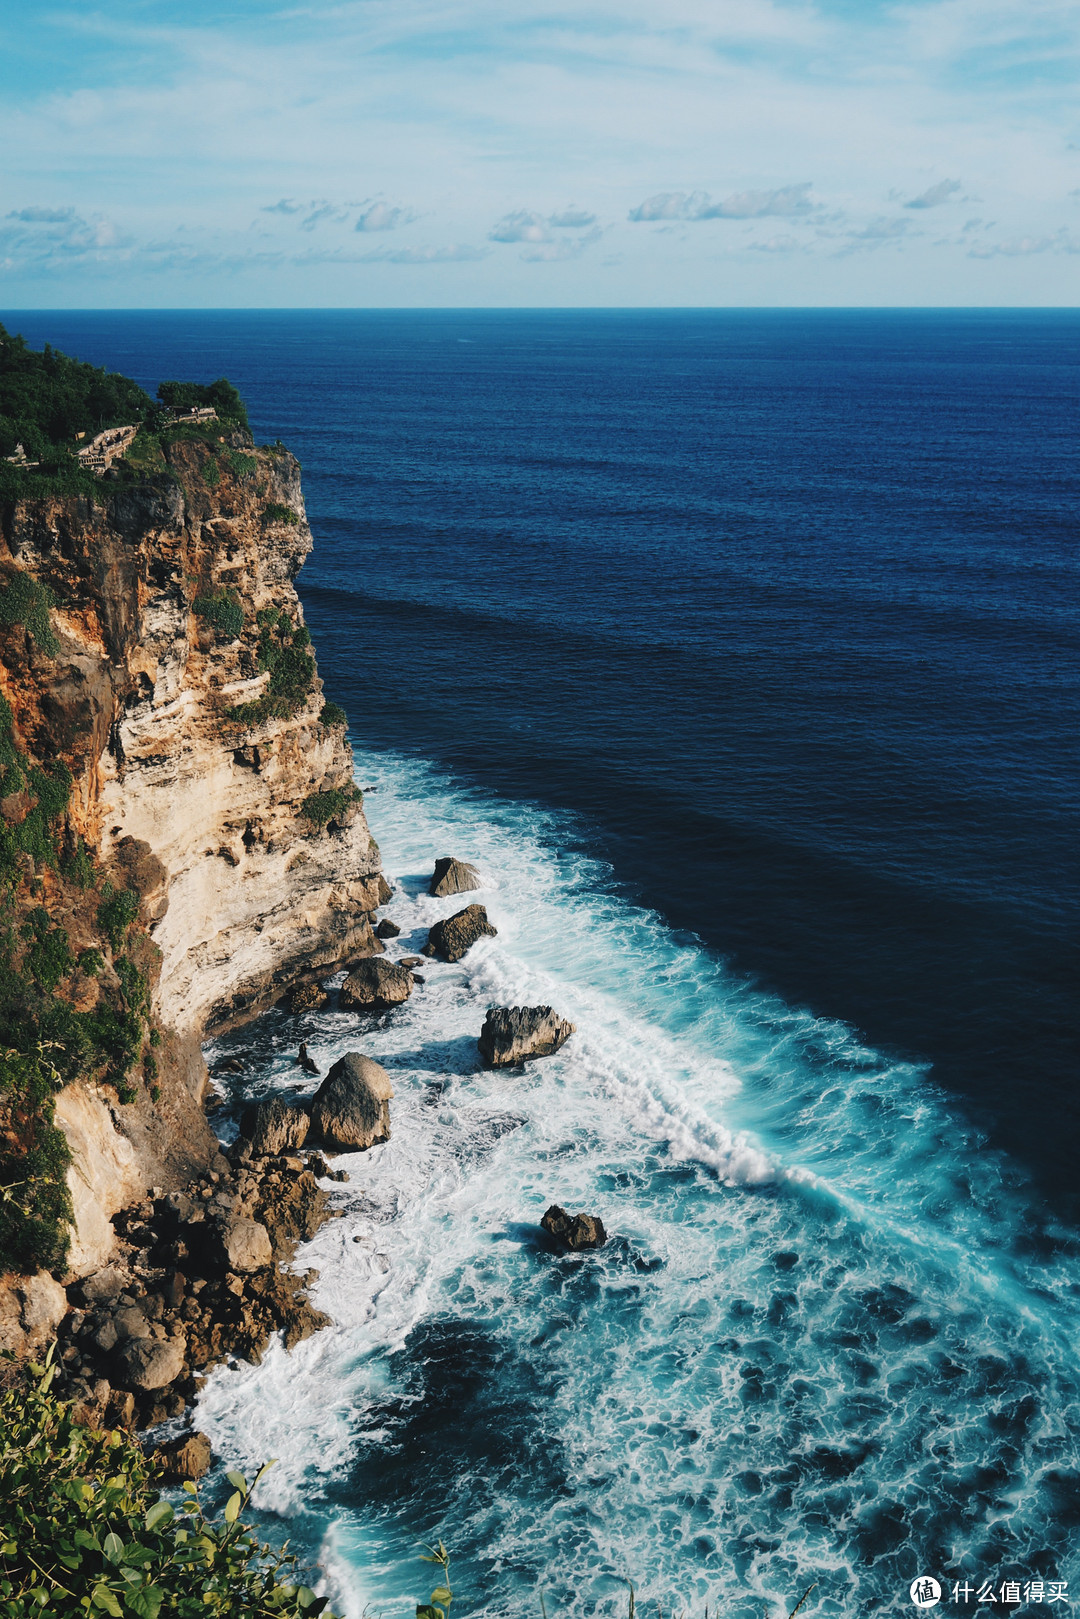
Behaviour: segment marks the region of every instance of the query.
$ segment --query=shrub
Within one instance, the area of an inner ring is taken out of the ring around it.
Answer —
[[[202,478],[207,486],[213,488],[217,486],[220,481],[221,471],[219,464],[212,455],[205,462],[202,467]]]
[[[66,929],[59,925],[52,925],[48,912],[40,906],[31,911],[22,929],[23,937],[30,942],[22,964],[39,988],[50,993],[55,990],[62,979],[69,974],[75,965]]]
[[[258,468],[258,462],[256,458],[250,455],[235,451],[228,451],[224,457],[236,478],[242,478],[256,472]]]
[[[302,803],[301,812],[306,818],[319,826],[323,826],[332,820],[344,814],[349,807],[362,800],[362,794],[354,784],[350,786],[309,795]]]
[[[290,526],[298,526],[300,521],[299,515],[294,509],[286,505],[278,503],[268,503],[263,510],[262,516],[265,523],[270,525],[277,524],[284,524]]]
[[[192,610],[194,614],[209,623],[228,640],[235,640],[242,633],[244,618],[242,607],[236,595],[223,588],[215,594],[197,596],[192,603]]]
[[[94,877],[94,863],[83,839],[79,837],[74,851],[61,862],[61,874],[75,886],[84,891],[93,885]]]
[[[53,1059],[54,1044],[38,1040],[27,1050],[0,1048],[0,1269],[30,1271],[62,1265],[66,1254],[72,1207],[65,1176],[71,1158],[65,1137],[53,1122],[54,1100],[63,1078]]]
[[[18,572],[10,576],[0,591],[0,625],[24,624],[38,649],[53,657],[59,652],[59,643],[52,629],[49,616],[51,608],[55,605],[55,598],[50,588],[24,572]]]
[[[302,649],[293,646],[282,650],[271,671],[269,690],[270,696],[298,700],[306,697],[313,687],[315,676],[315,660]]]
[[[320,723],[327,728],[340,726],[347,727],[348,721],[345,711],[339,706],[331,702],[325,702],[320,714]]]
[[[224,717],[226,721],[247,727],[253,727],[264,723],[271,718],[287,719],[294,713],[294,704],[283,698],[275,698],[264,695],[246,703],[234,706],[225,711]]]
[[[98,1431],[77,1421],[71,1408],[49,1391],[55,1368],[49,1362],[30,1365],[26,1375],[0,1397],[0,1418],[6,1441],[0,1457],[0,1614],[19,1615],[39,1611],[110,1616],[114,1619],[158,1619],[159,1614],[184,1619],[257,1619],[299,1619],[325,1612],[325,1601],[294,1579],[296,1559],[259,1542],[241,1519],[254,1488],[236,1471],[226,1475],[232,1491],[218,1520],[206,1515],[194,1484],[184,1484],[184,1496],[175,1508],[156,1488],[154,1466],[135,1439],[117,1431]]]
[[[115,955],[120,951],[128,928],[137,916],[140,900],[139,894],[133,890],[115,891],[110,883],[106,885],[103,899],[97,910],[97,922],[108,938]]]
[[[103,969],[105,964],[103,955],[98,949],[88,948],[82,951],[77,960],[78,968],[87,976],[98,976]]]

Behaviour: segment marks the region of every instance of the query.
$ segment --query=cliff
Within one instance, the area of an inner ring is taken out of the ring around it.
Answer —
[[[376,949],[369,916],[387,893],[358,794],[341,712],[325,704],[293,582],[311,546],[296,460],[280,446],[256,448],[245,428],[216,424],[139,436],[123,461],[87,492],[10,500],[0,511],[0,686],[11,714],[0,716],[6,1017],[13,1030],[2,1137],[5,1185],[16,1185],[20,1154],[30,1164],[27,1193],[8,1196],[27,1219],[7,1244],[25,1270],[55,1261],[32,1221],[65,1220],[64,1201],[45,1197],[41,1153],[53,1164],[65,1155],[49,1130],[47,1089],[72,1158],[66,1174],[75,1218],[68,1264],[81,1275],[102,1263],[114,1238],[110,1215],[154,1187],[168,1191],[213,1166],[218,1149],[201,1107],[207,1077],[198,1046],[203,1033],[252,1017],[293,986]]]

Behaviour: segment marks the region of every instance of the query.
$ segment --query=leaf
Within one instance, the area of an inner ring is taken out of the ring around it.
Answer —
[[[303,1586],[298,1589],[296,1599],[299,1605],[303,1609],[307,1609],[317,1600],[315,1592],[306,1586]]]
[[[114,1594],[105,1585],[98,1585],[94,1590],[91,1598],[93,1605],[103,1610],[115,1619],[123,1619],[122,1611]]]
[[[159,1587],[145,1586],[127,1596],[126,1605],[129,1611],[137,1616],[137,1619],[158,1619],[158,1615],[164,1599],[164,1593]]]
[[[166,1501],[160,1500],[150,1508],[145,1517],[145,1526],[149,1531],[162,1524],[170,1523],[175,1515],[172,1506]]]
[[[229,1499],[224,1510],[225,1521],[230,1524],[235,1522],[239,1514],[243,1498],[240,1491],[236,1491]]]
[[[192,1480],[185,1480],[182,1487],[185,1493],[192,1495],[197,1495],[197,1486]]]
[[[432,1591],[431,1596],[431,1602],[444,1605],[449,1604],[452,1599],[452,1592],[447,1586],[441,1586]]]
[[[115,1564],[119,1563],[123,1557],[124,1545],[119,1536],[111,1531],[105,1538],[102,1550],[106,1559]]]
[[[247,1493],[247,1482],[244,1476],[237,1471],[231,1471],[226,1474],[227,1481],[231,1484],[235,1490]]]

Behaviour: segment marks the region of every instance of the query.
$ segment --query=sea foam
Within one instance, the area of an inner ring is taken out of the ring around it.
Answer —
[[[407,1006],[373,1019],[331,1011],[297,1021],[276,1013],[221,1047],[251,1049],[244,1095],[268,1095],[296,1087],[295,1042],[304,1037],[322,1071],[346,1049],[362,1049],[389,1068],[395,1085],[390,1144],[340,1161],[352,1178],[335,1196],[342,1215],[306,1246],[298,1262],[321,1270],[315,1298],[335,1324],[288,1355],[275,1345],[260,1366],[219,1369],[204,1390],[197,1418],[230,1463],[280,1459],[259,1492],[263,1511],[283,1515],[296,1542],[319,1560],[340,1611],[405,1614],[426,1592],[417,1544],[439,1535],[452,1547],[463,1608],[492,1615],[537,1611],[544,1590],[549,1615],[625,1612],[626,1580],[667,1606],[721,1605],[726,1615],[785,1613],[812,1582],[817,1613],[904,1609],[914,1574],[1067,1578],[1072,1554],[1058,1508],[1063,1479],[1080,1474],[1075,1352],[1080,1270],[1073,1257],[1036,1261],[1025,1239],[1025,1189],[915,1065],[883,1059],[846,1028],[784,1005],[613,892],[609,871],[580,853],[573,825],[527,806],[481,799],[413,760],[361,755],[357,773],[395,894],[387,910],[402,930],[393,952],[415,954],[432,922],[476,898],[499,929],[454,966],[431,962]],[[558,1055],[510,1074],[482,1071],[474,1044],[488,1004],[552,1004],[579,1029]],[[536,1223],[550,1201],[601,1214],[613,1238],[601,1254],[562,1258],[541,1242]],[[471,859],[486,879],[481,894],[434,901],[425,890],[435,856]]]

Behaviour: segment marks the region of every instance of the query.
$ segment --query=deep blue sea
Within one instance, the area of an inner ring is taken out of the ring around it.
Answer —
[[[454,905],[423,893],[435,855],[475,860],[498,932],[455,967],[434,965],[407,1006],[380,1018],[271,1016],[231,1041],[249,1054],[249,1094],[293,1084],[295,1040],[305,1036],[321,1066],[358,1045],[394,1072],[393,1142],[353,1161],[342,1210],[303,1256],[337,1325],[293,1353],[214,1375],[198,1418],[229,1458],[280,1457],[262,1498],[320,1564],[339,1610],[399,1617],[427,1592],[416,1543],[439,1535],[451,1546],[462,1614],[566,1616],[625,1613],[627,1579],[665,1612],[782,1619],[811,1583],[805,1616],[911,1611],[910,1580],[935,1574],[951,1611],[994,1611],[962,1588],[1069,1579],[1080,1602],[1080,1087],[1077,1083],[1078,536],[1080,513],[1080,312],[1032,311],[12,313],[8,327],[140,379],[229,376],[246,396],[257,438],[282,439],[300,456],[315,550],[298,582],[328,695],[348,709],[367,810],[392,880],[403,955]],[[550,1001],[579,1028],[560,1056],[506,1078],[479,1071],[474,1041],[488,1003]],[[589,1259],[553,1257],[535,1227],[550,1200],[601,1213],[614,1240]]]

